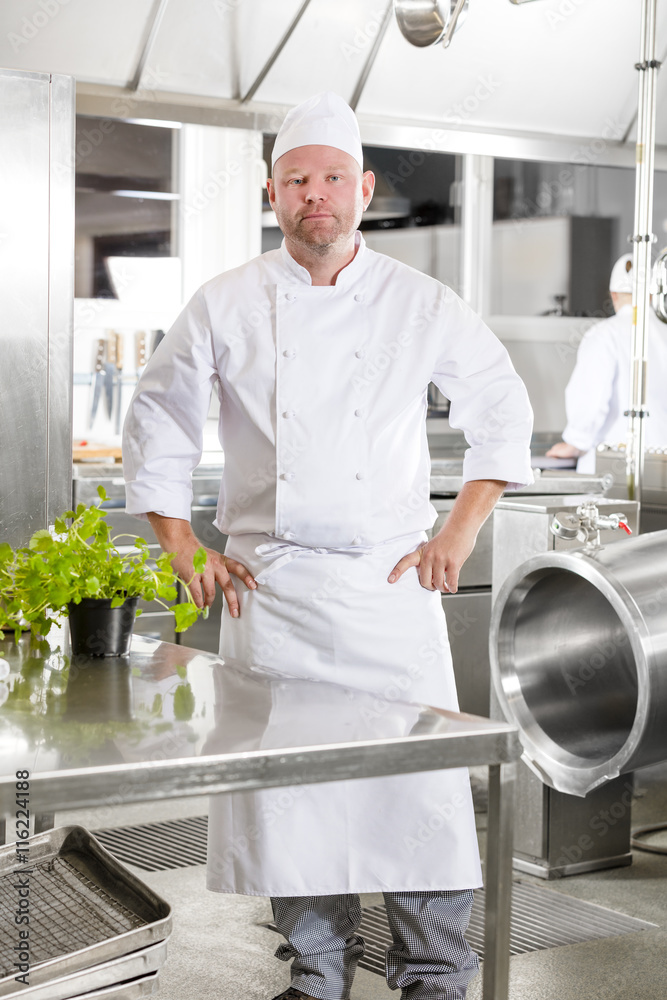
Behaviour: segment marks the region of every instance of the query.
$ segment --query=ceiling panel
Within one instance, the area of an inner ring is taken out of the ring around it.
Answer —
[[[333,90],[349,101],[364,66],[374,38],[380,27],[388,0],[312,0],[273,69],[257,92],[256,101],[293,105],[320,91]]]
[[[620,138],[634,117],[637,100],[637,61],[641,5],[639,0],[544,0],[515,6],[507,0],[470,0],[470,14],[447,51],[441,45],[419,50],[401,36],[393,16],[357,109],[367,119],[441,123],[450,127],[582,136],[582,158],[596,157],[585,137]],[[170,92],[233,101],[246,93],[288,27],[303,0],[169,0],[142,79],[142,90],[162,95]],[[0,66],[74,74],[80,84],[101,83],[124,87],[133,77],[156,0],[0,0]],[[248,107],[293,105],[321,90],[331,89],[350,99],[368,57],[387,6],[387,0],[311,0],[301,20]],[[658,142],[667,145],[667,66],[659,77]],[[667,54],[667,3],[658,4],[658,55]]]
[[[168,0],[158,33],[147,60],[145,78],[150,89],[230,99],[237,96],[238,86],[235,52],[235,23],[238,0]]]
[[[469,16],[446,51],[441,45],[420,50],[407,43],[394,22],[384,42],[358,109],[368,115],[391,115],[489,128],[590,136],[601,135],[606,130],[619,135],[628,123],[628,95],[636,86],[634,63],[638,56],[640,4],[635,0],[572,0],[548,0],[517,6],[503,0],[471,0]],[[563,16],[561,9],[573,11]]]
[[[153,0],[71,0],[63,6],[56,0],[41,4],[24,0],[2,0],[0,7],[0,66],[33,71],[65,73],[86,81],[124,86],[132,79],[142,48],[145,27],[153,5]]]

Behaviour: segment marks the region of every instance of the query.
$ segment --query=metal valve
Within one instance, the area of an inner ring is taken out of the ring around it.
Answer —
[[[623,530],[628,534],[632,534],[624,513],[601,514],[595,502],[587,502],[577,507],[576,512],[559,512],[553,517],[550,527],[551,532],[558,537],[569,540],[580,540],[583,544],[584,551],[591,551],[601,546],[600,535],[600,530]]]

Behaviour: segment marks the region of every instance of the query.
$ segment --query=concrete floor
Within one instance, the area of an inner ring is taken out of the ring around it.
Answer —
[[[667,1000],[667,857],[635,851],[631,867],[576,876],[549,883],[549,888],[658,924],[658,929],[516,956],[511,959],[510,1000]],[[205,866],[177,870],[151,873],[136,870],[139,876],[172,904],[174,913],[168,960],[162,970],[159,1000],[269,1000],[289,985],[289,967],[273,958],[279,936],[258,924],[272,918],[268,899],[209,893],[205,887]],[[155,805],[84,811],[57,814],[56,826],[80,823],[90,829],[202,814],[206,800],[194,798]],[[637,773],[638,796],[633,804],[633,826],[667,820],[667,765]],[[393,995],[381,977],[359,968],[352,993],[353,1000],[375,1000]],[[468,1000],[481,1000],[481,980],[478,976],[469,989]],[[379,896],[362,896],[363,906],[383,901]],[[544,881],[521,874],[522,879],[544,885]],[[483,841],[484,814],[480,818],[480,837]],[[653,842],[667,844],[667,838]]]

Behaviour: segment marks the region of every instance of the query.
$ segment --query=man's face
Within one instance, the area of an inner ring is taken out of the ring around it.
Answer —
[[[286,238],[316,253],[325,253],[333,246],[346,244],[357,229],[364,209],[371,200],[374,184],[374,175],[369,171],[362,173],[358,164],[352,156],[336,148],[318,145],[300,146],[284,154],[275,162],[274,175],[267,184],[271,206],[275,212],[281,229]]]

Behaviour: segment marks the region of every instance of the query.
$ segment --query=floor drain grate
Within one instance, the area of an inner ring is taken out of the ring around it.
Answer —
[[[110,828],[92,831],[97,839],[120,861],[127,863],[146,871],[157,871],[206,864],[208,816],[198,816],[117,828]]]
[[[513,885],[511,940],[510,951],[512,955],[616,936],[648,929],[654,929],[657,925],[538,886],[516,881]],[[365,952],[359,963],[360,967],[384,976],[385,968],[385,949],[393,943],[383,904],[363,909],[359,931],[365,942]],[[480,957],[484,958],[484,890],[475,890],[475,899],[470,924],[466,936],[471,946]],[[275,931],[275,923],[265,925]]]
[[[511,940],[511,954],[517,954],[623,935],[658,926],[570,896],[558,891],[518,880],[513,885]],[[96,837],[119,860],[146,871],[157,871],[205,864],[208,820],[205,815],[174,820],[93,831]],[[384,976],[384,953],[392,941],[384,905],[364,907],[360,931],[366,942],[366,951],[359,965]],[[484,904],[484,889],[475,891],[475,900],[467,936],[473,949],[483,958]]]

